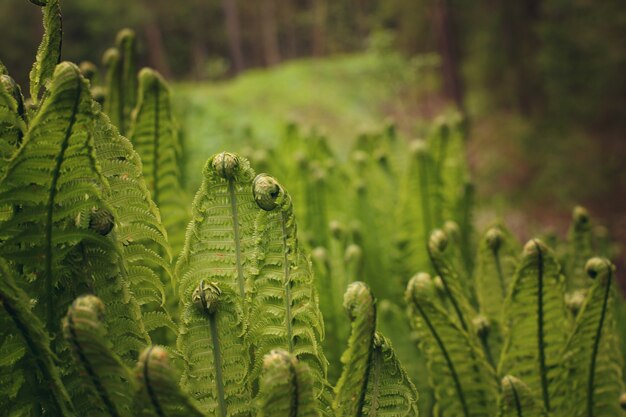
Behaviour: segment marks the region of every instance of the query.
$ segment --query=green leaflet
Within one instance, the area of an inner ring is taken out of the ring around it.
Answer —
[[[178,282],[178,293],[183,303],[189,303],[191,295],[201,279],[208,279],[219,282],[222,289],[227,287],[240,296],[236,302],[242,305],[252,286],[251,278],[257,274],[255,254],[254,222],[260,210],[254,201],[251,189],[254,173],[247,160],[234,154],[224,152],[213,156],[207,162],[203,171],[204,176],[202,184],[195,197],[192,209],[192,219],[187,229],[187,234],[184,248],[178,259],[175,272]]]
[[[274,350],[263,357],[263,370],[260,382],[260,388],[258,398],[259,417],[317,417],[321,415],[314,395],[312,374],[308,366],[298,361],[295,356],[283,350]]]
[[[551,393],[555,403],[555,416],[564,417],[614,417],[626,415],[619,405],[619,398],[625,388],[622,379],[622,369],[623,361],[616,332],[616,323],[614,315],[614,305],[616,293],[613,283],[615,268],[607,259],[593,258],[588,261],[585,269],[593,282],[583,306],[577,318],[574,329],[562,353],[561,372],[555,389]]]
[[[440,305],[434,282],[428,274],[422,273],[411,279],[407,288],[406,297],[409,307],[409,316],[411,325],[417,334],[421,349],[426,355],[431,385],[434,389],[436,402],[435,415],[446,417],[490,417],[495,415],[495,405],[497,388],[494,371],[489,365],[475,337],[462,328],[458,321],[450,318],[451,314]]]
[[[314,374],[315,396],[319,397],[324,387],[327,369],[327,362],[322,350],[321,342],[324,337],[324,326],[318,303],[318,298],[309,263],[304,254],[299,249],[297,237],[297,227],[290,196],[274,178],[260,173],[253,181],[253,196],[261,210],[256,221],[255,233],[259,240],[258,245],[259,272],[254,281],[254,297],[252,301],[250,331],[249,338],[256,349],[255,353],[254,376],[258,375],[262,366],[262,357],[273,349],[279,348],[295,355],[298,360],[308,365]]]
[[[185,359],[185,368],[181,385],[188,392],[200,403],[200,408],[207,414],[222,417],[233,416],[242,417],[251,415],[251,390],[248,375],[248,348],[244,342],[242,335],[244,331],[244,313],[239,295],[227,285],[201,280],[190,298],[184,303],[178,342],[178,347]]]
[[[26,371],[34,365],[37,381],[32,381],[46,386],[46,390],[40,390],[46,397],[38,399],[44,409],[48,409],[55,414],[69,417],[75,415],[74,410],[55,364],[56,358],[50,348],[50,336],[44,331],[44,326],[39,319],[31,310],[31,305],[28,295],[15,284],[12,274],[4,260],[0,260],[0,312],[9,319],[1,318],[0,323],[4,324],[2,331],[2,347],[0,351],[2,358],[0,368],[13,367],[9,379],[4,379],[6,369],[0,370],[0,402],[3,411],[8,413],[17,412],[16,408],[25,405],[14,399],[6,389],[11,384],[20,383],[21,373]],[[18,365],[17,361],[21,359],[26,351],[26,361]],[[38,403],[30,404],[37,408]],[[34,402],[31,396],[30,403]]]
[[[151,321],[148,331],[163,327],[168,327],[175,331],[175,327],[168,313],[163,307],[165,300],[165,288],[173,285],[170,263],[171,253],[165,229],[161,222],[159,210],[151,198],[142,175],[141,161],[129,141],[118,133],[105,114],[97,110],[94,133],[95,150],[104,176],[111,187],[104,197],[108,205],[116,211],[116,238],[122,248],[128,272],[130,288],[147,317],[160,319]]]
[[[2,177],[7,166],[7,162],[12,156],[20,145],[27,128],[25,120],[23,98],[19,87],[12,78],[7,75],[0,75],[0,178]]]
[[[568,292],[589,288],[591,283],[585,272],[585,262],[595,254],[593,247],[593,237],[592,226],[589,214],[585,208],[578,206],[573,209],[572,222],[568,234],[568,249],[565,267],[566,285]]]
[[[140,388],[138,394],[139,415],[147,417],[202,417],[206,415],[200,411],[197,404],[186,393],[182,392],[178,385],[178,379],[169,363],[167,351],[159,346],[152,346],[143,350],[135,369],[135,377]]]
[[[344,295],[344,305],[352,322],[348,347],[342,358],[344,369],[336,388],[336,399],[333,405],[338,416],[417,416],[417,391],[394,353],[390,343],[382,334],[376,332],[376,310],[375,299],[367,286],[361,282],[353,282]]]
[[[30,72],[30,95],[34,104],[38,103],[40,91],[42,87],[46,87],[48,83],[53,77],[55,72],[55,68],[61,59],[62,27],[62,21],[59,0],[46,0],[44,4],[35,3],[42,7],[44,32],[42,41],[37,51],[36,60]]]
[[[116,42],[116,46],[121,56],[120,80],[118,93],[120,97],[122,118],[121,122],[118,126],[122,135],[126,135],[130,129],[131,113],[135,107],[137,100],[137,43],[135,33],[130,29],[123,29],[117,33]]]
[[[512,375],[523,380],[528,386],[532,393],[540,399],[546,411],[551,411],[550,394],[557,376],[561,350],[564,346],[570,326],[569,316],[564,303],[563,292],[563,278],[558,264],[551,250],[540,241],[535,239],[530,241],[524,246],[523,255],[505,303],[505,324],[506,328],[505,341],[498,371],[500,375]]]
[[[4,62],[0,61],[0,75],[7,75],[8,73],[8,71],[6,67],[3,63]]]
[[[96,415],[116,417],[133,416],[133,396],[136,389],[132,376],[117,355],[113,353],[106,329],[102,321],[104,313],[104,305],[101,300],[94,296],[88,295],[77,298],[71,305],[63,322],[64,335],[72,349],[76,361],[83,370],[81,374],[91,388],[93,398],[98,398],[98,403],[91,405],[90,415]]]
[[[105,68],[105,88],[104,111],[109,117],[113,125],[119,128],[124,125],[124,113],[122,89],[122,60],[119,49],[114,48],[109,48],[103,55],[103,64]]]
[[[188,220],[188,214],[182,203],[186,200],[179,181],[180,173],[178,162],[180,146],[176,124],[172,116],[169,89],[159,74],[149,68],[143,68],[139,75],[139,100],[135,110],[129,137],[142,162],[145,181],[154,201],[161,211],[163,223],[166,227],[172,248],[174,253],[178,253],[183,245],[183,234],[184,226]]]
[[[40,276],[41,302],[47,310],[45,314],[48,329],[55,330],[64,306],[59,311],[55,302],[55,290],[70,273],[64,269],[62,262],[75,245],[85,240],[105,251],[112,249],[112,244],[103,234],[89,226],[91,214],[103,208],[100,186],[106,189],[107,184],[101,172],[95,156],[93,140],[93,114],[87,84],[80,75],[77,67],[69,63],[62,63],[56,68],[49,90],[49,95],[31,123],[22,145],[11,160],[0,184],[0,205],[20,205],[20,210],[15,212],[11,219],[0,224],[0,235],[6,238],[0,243],[0,254],[20,265],[26,265]]]
[[[546,417],[546,413],[544,412],[539,398],[534,396],[526,385],[520,380],[512,376],[508,375],[502,379],[501,386],[501,395],[499,399],[499,412],[498,417]]]

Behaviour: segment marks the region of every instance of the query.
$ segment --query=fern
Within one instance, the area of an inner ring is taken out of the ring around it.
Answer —
[[[244,328],[244,313],[238,300],[238,294],[227,285],[201,280],[187,303],[183,301],[180,333],[177,346],[185,358],[185,367],[182,385],[201,405],[201,409],[208,414],[222,417],[231,416],[250,416],[251,391],[248,376],[248,350],[242,339]]]
[[[612,285],[615,268],[607,259],[593,258],[587,262],[586,271],[593,280],[593,284],[589,289],[589,293],[576,322],[575,327],[563,351],[561,364],[562,370],[553,396],[558,403],[556,415],[565,417],[624,416],[619,403],[619,397],[624,391],[624,384],[622,380],[622,358],[615,330],[614,304],[615,290]]]
[[[82,374],[92,391],[91,397],[99,399],[97,403],[91,405],[90,414],[115,417],[133,416],[133,396],[136,389],[131,373],[112,350],[103,321],[104,305],[101,300],[94,296],[88,295],[77,298],[71,305],[63,322],[64,335],[71,347],[76,361],[83,370]]]
[[[29,371],[33,374],[35,386],[45,385],[47,389],[35,390],[35,398],[27,398],[27,407],[31,407],[34,413],[41,412],[41,408],[49,410],[57,415],[70,417],[75,415],[74,409],[55,363],[56,359],[50,348],[50,337],[45,331],[42,323],[32,310],[30,300],[26,293],[17,286],[8,265],[0,258],[0,300],[1,310],[0,321],[3,325],[0,333],[2,340],[0,351],[2,358],[0,362],[0,404],[6,415],[19,415],[19,408],[25,406],[24,402],[16,400],[15,396],[28,388],[24,386],[24,373]]]
[[[143,164],[143,173],[146,183],[154,201],[161,211],[163,222],[170,238],[170,244],[176,254],[182,248],[183,240],[182,230],[188,219],[187,213],[180,201],[186,201],[179,181],[180,174],[178,163],[180,147],[176,126],[171,112],[170,95],[169,89],[162,78],[155,71],[145,68],[139,73],[139,100],[134,113],[131,131],[129,137],[141,159]]]
[[[60,317],[55,300],[55,288],[65,284],[63,278],[68,276],[67,265],[62,264],[68,254],[79,242],[86,240],[104,250],[111,250],[110,240],[89,226],[90,213],[105,209],[101,196],[101,187],[106,187],[106,181],[103,177],[95,157],[93,139],[93,115],[86,81],[80,75],[77,67],[69,62],[58,65],[51,83],[49,95],[31,123],[23,144],[10,161],[0,185],[0,203],[8,205],[19,205],[21,210],[15,211],[11,219],[0,224],[0,235],[7,238],[0,243],[0,254],[20,265],[26,265],[39,276],[43,296],[41,301],[45,308],[46,326],[51,331],[55,330]]]
[[[344,369],[337,385],[334,406],[338,416],[417,416],[417,392],[396,356],[389,341],[376,330],[376,306],[374,297],[367,286],[361,282],[354,282],[349,286],[344,299],[344,304],[351,321],[351,332],[348,347],[342,358]]]
[[[256,234],[260,239],[258,256],[260,260],[259,273],[254,282],[254,297],[250,315],[256,319],[251,323],[250,338],[256,348],[255,357],[254,375],[259,374],[262,364],[262,357],[275,348],[281,348],[294,355],[300,361],[308,365],[314,374],[315,392],[316,397],[321,394],[325,380],[327,363],[322,350],[321,342],[324,337],[324,328],[310,266],[298,245],[296,223],[290,196],[275,179],[265,174],[259,174],[253,181],[253,193],[256,202],[261,209],[256,221]]]
[[[130,288],[137,301],[142,307],[147,332],[166,326],[175,331],[175,327],[167,311],[162,307],[165,302],[166,286],[170,287],[173,283],[170,268],[171,252],[164,227],[161,223],[160,214],[147,189],[142,173],[142,166],[139,157],[128,140],[119,134],[117,130],[102,112],[96,111],[94,135],[95,150],[102,169],[103,176],[107,179],[111,189],[104,196],[106,203],[116,211],[116,238],[122,248],[130,282]]]
[[[283,350],[274,350],[263,357],[263,372],[260,382],[260,388],[258,399],[259,417],[317,417],[321,415],[314,395],[312,375],[307,365],[299,362],[294,356]]]
[[[122,60],[120,52],[117,48],[109,48],[104,52],[102,60],[105,67],[105,88],[104,111],[109,117],[114,126],[120,127],[124,125],[124,107],[121,83],[122,83]]]
[[[547,417],[539,400],[533,395],[528,387],[520,380],[512,376],[506,376],[502,379],[501,386],[501,396],[499,400],[499,412],[498,417]]]
[[[180,390],[173,369],[169,363],[167,351],[159,346],[151,346],[143,351],[135,369],[135,376],[140,389],[138,393],[138,402],[140,409],[140,415],[148,417],[201,417],[205,416],[196,403]]]
[[[0,75],[0,158],[2,162],[0,165],[0,179],[4,172],[7,166],[7,162],[21,144],[22,140],[27,128],[26,124],[23,98],[19,87],[12,78],[7,75]]]
[[[550,394],[557,375],[561,351],[565,344],[569,328],[569,317],[563,300],[563,278],[560,272],[560,268],[551,250],[538,240],[531,240],[525,245],[521,262],[516,272],[505,306],[505,323],[507,331],[498,373],[504,375],[512,375],[523,380],[528,386],[532,393],[540,398],[544,408],[548,413],[551,409]]]
[[[130,29],[123,29],[117,34],[116,41],[116,47],[120,54],[121,61],[119,91],[122,117],[120,125],[118,127],[123,136],[129,132],[132,111],[135,107],[137,100],[137,43],[135,33]]]
[[[62,27],[62,21],[59,0],[44,0],[40,1],[30,1],[42,7],[44,32],[42,41],[38,48],[35,62],[30,73],[30,95],[34,104],[38,104],[40,91],[42,87],[46,87],[48,82],[52,79],[55,72],[55,68],[61,59]]]
[[[572,218],[572,224],[568,233],[568,252],[565,266],[567,279],[566,286],[568,291],[573,291],[587,289],[591,283],[585,273],[585,262],[594,255],[592,230],[592,226],[589,214],[585,208],[578,206],[574,208]]]
[[[494,371],[489,365],[475,338],[466,331],[456,319],[451,319],[450,314],[440,304],[434,283],[428,274],[422,273],[411,279],[407,289],[406,298],[409,305],[409,316],[411,325],[417,334],[421,350],[426,354],[429,375],[436,399],[435,415],[445,417],[462,416],[466,417],[491,416],[495,415],[496,383]]]

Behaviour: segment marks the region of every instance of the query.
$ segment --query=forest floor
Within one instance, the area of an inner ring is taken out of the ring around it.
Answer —
[[[407,61],[395,55],[370,53],[335,57],[327,59],[294,61],[272,69],[250,71],[232,80],[209,83],[183,83],[174,86],[174,98],[179,119],[185,130],[187,189],[197,189],[203,163],[211,154],[223,150],[239,151],[242,147],[256,143],[271,145],[290,121],[325,133],[339,155],[345,155],[357,133],[378,128],[387,120],[393,120],[405,138],[416,138],[434,117],[445,110],[446,105],[438,93],[437,75],[429,56]],[[562,238],[566,236],[573,206],[580,203],[590,210],[594,224],[606,226],[616,242],[614,249],[616,259],[622,259],[626,245],[626,171],[619,155],[624,155],[624,149],[607,149],[600,141],[578,129],[565,130],[552,127],[540,127],[515,114],[503,110],[472,114],[467,153],[478,195],[476,217],[479,231],[499,217],[523,240],[538,235],[554,234]],[[621,141],[614,142],[616,147],[625,146]],[[618,263],[623,272],[626,262]]]

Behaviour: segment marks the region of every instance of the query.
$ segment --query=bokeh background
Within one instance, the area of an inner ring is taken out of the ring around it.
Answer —
[[[63,59],[78,62],[89,60],[97,64],[120,28],[132,27],[139,36],[142,64],[153,67],[171,80],[188,151],[187,186],[194,189],[202,162],[211,154],[254,135],[270,142],[289,120],[325,131],[338,150],[345,149],[356,134],[392,119],[406,137],[413,137],[425,122],[454,107],[466,113],[469,123],[468,154],[480,201],[477,221],[484,224],[498,215],[524,239],[545,228],[564,236],[575,203],[588,207],[596,224],[603,224],[615,240],[620,270],[626,269],[623,256],[626,239],[626,5],[623,0],[243,0],[63,0],[62,5],[64,24]],[[16,80],[25,86],[42,30],[40,8],[24,0],[0,1],[0,57]]]

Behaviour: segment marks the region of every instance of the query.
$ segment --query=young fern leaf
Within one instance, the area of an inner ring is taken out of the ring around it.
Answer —
[[[428,274],[421,273],[411,279],[407,288],[406,297],[409,307],[409,317],[412,328],[417,332],[420,348],[426,355],[430,381],[433,388],[436,402],[435,415],[446,417],[487,417],[495,415],[495,407],[497,387],[495,373],[488,363],[475,337],[462,328],[458,321],[450,318],[451,314],[440,305],[434,282]]]
[[[452,307],[452,313],[463,330],[470,331],[471,325],[471,321],[476,313],[469,300],[471,299],[469,284],[462,282],[462,279],[454,265],[448,258],[445,253],[448,246],[448,236],[442,229],[436,229],[431,235],[428,244],[428,253],[433,267],[438,277],[440,277],[448,301]]]
[[[175,332],[175,327],[168,313],[164,308],[166,288],[174,285],[170,266],[171,253],[165,229],[161,222],[159,210],[151,198],[142,175],[142,166],[139,157],[128,140],[120,135],[104,113],[96,111],[94,135],[95,149],[103,174],[111,187],[104,197],[106,203],[116,211],[115,225],[116,231],[115,236],[122,249],[127,266],[130,288],[143,311],[147,331],[167,326]]]
[[[572,222],[568,235],[568,249],[566,266],[566,286],[568,292],[586,289],[592,284],[585,273],[585,262],[594,255],[592,226],[589,214],[585,208],[578,206],[573,209]]]
[[[49,90],[49,95],[31,123],[23,144],[11,160],[0,183],[0,205],[19,205],[12,218],[0,224],[0,235],[6,238],[0,243],[0,254],[19,265],[26,265],[41,278],[40,284],[43,289],[41,302],[47,310],[45,314],[47,328],[52,331],[57,328],[60,316],[55,300],[55,289],[67,274],[62,263],[68,254],[80,241],[88,241],[102,251],[115,251],[111,241],[105,236],[109,231],[95,229],[95,225],[89,224],[89,213],[105,209],[101,197],[101,187],[106,189],[106,183],[96,159],[92,135],[93,127],[93,114],[87,84],[74,64],[62,63],[56,69]]]
[[[120,55],[120,51],[116,48],[110,48],[105,51],[102,58],[105,69],[105,87],[104,110],[111,120],[112,124],[120,128],[124,123],[124,115],[123,98],[121,85],[122,81],[122,60]]]
[[[499,399],[499,412],[498,417],[547,417],[544,411],[540,401],[531,392],[527,385],[520,380],[512,376],[508,375],[502,379],[501,386],[501,395]]]
[[[176,124],[172,116],[169,89],[159,74],[149,68],[143,68],[139,75],[139,100],[134,113],[131,131],[129,137],[141,159],[143,166],[143,173],[146,183],[154,201],[161,211],[163,223],[166,227],[172,248],[174,253],[178,253],[183,245],[183,234],[184,226],[188,220],[188,214],[181,202],[186,200],[180,184],[180,168],[178,164],[180,146]]]
[[[60,61],[61,57],[62,31],[62,21],[59,0],[46,0],[42,3],[30,0],[34,3],[42,7],[44,32],[42,41],[37,51],[36,58],[30,73],[30,95],[34,104],[38,103],[41,88],[47,86],[48,82],[52,79],[55,72],[55,68]]]
[[[314,393],[312,375],[308,366],[298,361],[295,357],[282,349],[272,351],[263,357],[263,371],[260,381],[260,387],[258,398],[259,417],[317,417],[321,416]]]
[[[123,29],[117,34],[116,41],[116,47],[121,56],[120,80],[118,93],[120,98],[122,118],[118,127],[122,135],[126,135],[130,129],[131,113],[135,107],[137,100],[137,43],[135,33],[130,29]]]
[[[8,71],[6,67],[0,59],[0,75],[8,75]]]
[[[326,378],[327,362],[322,350],[321,342],[324,337],[323,322],[318,303],[318,298],[309,262],[299,248],[297,237],[297,227],[290,196],[275,179],[265,174],[259,174],[253,181],[253,193],[255,201],[262,210],[256,220],[256,234],[258,238],[259,273],[254,282],[254,296],[250,315],[256,319],[251,324],[249,337],[256,349],[255,355],[254,376],[258,375],[262,367],[263,356],[267,354],[273,349],[280,348],[296,356],[299,361],[308,365],[313,373],[316,398],[322,393]]]
[[[138,401],[141,416],[150,417],[202,417],[206,416],[199,408],[195,401],[179,388],[178,379],[169,363],[167,351],[159,346],[152,346],[145,349],[140,356],[135,369],[135,377],[139,386]]]
[[[190,299],[183,303],[183,308],[178,343],[178,347],[185,359],[185,369],[183,374],[182,387],[199,401],[201,409],[207,414],[222,417],[241,417],[250,416],[251,391],[248,376],[248,348],[244,343],[242,335],[244,331],[244,314],[238,293],[234,292],[230,286],[200,280]]]
[[[344,299],[344,304],[353,325],[348,347],[342,358],[344,369],[336,388],[336,397],[334,406],[338,416],[388,416],[417,416],[417,392],[395,354],[388,339],[376,331],[376,310],[375,301],[368,287],[363,282],[354,282],[349,286]]]
[[[11,323],[11,336],[4,334],[2,348],[10,347],[10,337],[14,337],[17,333],[24,342],[13,344],[13,351],[4,351],[0,349],[2,353],[2,363],[12,367],[19,367],[16,363],[23,355],[21,351],[29,351],[26,355],[35,365],[39,385],[44,383],[47,389],[43,392],[47,395],[43,402],[43,409],[49,409],[52,414],[70,417],[75,415],[74,409],[55,363],[56,359],[50,348],[50,338],[38,317],[32,312],[30,300],[27,294],[16,285],[8,266],[4,261],[0,259],[0,311],[6,315]],[[4,405],[4,399],[0,401],[3,406],[2,410],[10,415],[16,412],[15,407],[21,404],[10,398],[9,393],[5,391],[5,383],[17,383],[15,375],[13,382],[1,379],[0,390],[2,397],[6,395],[10,402]],[[14,369],[14,371],[23,372],[23,369]],[[11,356],[15,359],[6,360]],[[0,371],[0,375],[5,373]],[[1,322],[5,322],[4,318]]]
[[[555,401],[555,416],[564,417],[624,416],[618,400],[624,391],[624,384],[622,380],[622,369],[623,361],[616,332],[616,323],[614,315],[616,291],[613,284],[615,268],[606,258],[591,258],[586,265],[586,272],[593,282],[586,300],[577,318],[574,329],[563,351],[560,377],[553,394]]]
[[[507,331],[499,368],[499,375],[513,375],[521,379],[526,383],[533,394],[540,398],[544,408],[549,413],[551,409],[550,394],[557,376],[561,350],[565,344],[569,328],[569,316],[564,303],[563,292],[563,280],[558,263],[551,250],[540,241],[536,239],[528,242],[524,247],[522,259],[518,268],[508,296],[505,302],[505,324]]]
[[[358,417],[362,416],[367,391],[373,348],[374,338],[376,330],[376,302],[367,285],[361,282],[355,282],[349,285],[344,297],[344,305],[351,322],[351,332],[348,342],[348,346],[341,359],[344,365],[342,374],[335,389],[336,395],[333,405],[338,417]]]
[[[63,329],[65,338],[71,347],[74,354],[75,360],[84,371],[82,374],[93,391],[92,395],[99,400],[97,404],[92,404],[92,414],[114,417],[133,416],[134,394],[136,390],[135,381],[130,372],[112,350],[107,331],[103,322],[104,305],[100,299],[91,295],[78,297],[71,305],[63,322]]]

